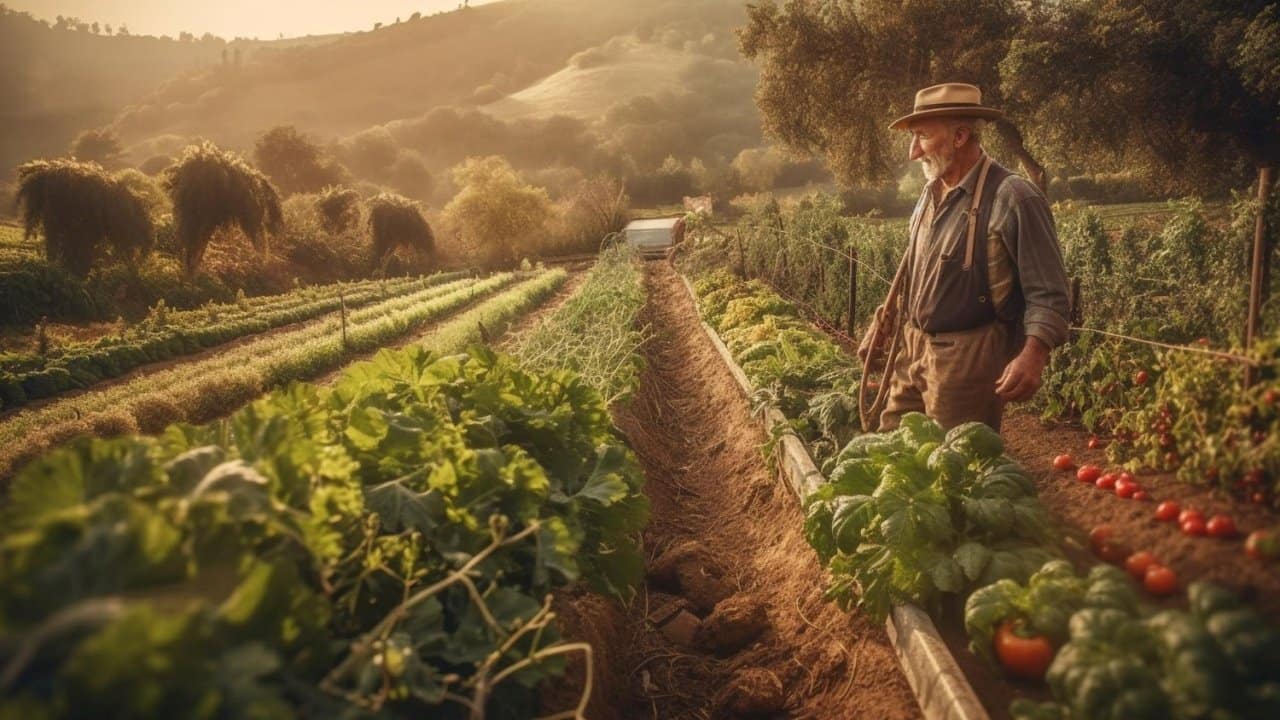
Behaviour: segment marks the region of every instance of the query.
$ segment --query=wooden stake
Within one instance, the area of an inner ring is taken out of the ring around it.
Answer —
[[[857,300],[857,251],[856,246],[851,245],[849,257],[849,282],[847,311],[846,334],[853,338],[855,331],[855,316]]]
[[[1259,333],[1261,320],[1261,309],[1267,298],[1269,282],[1269,250],[1266,233],[1266,212],[1270,189],[1273,179],[1273,168],[1268,165],[1259,168],[1259,188],[1258,193],[1259,207],[1256,221],[1254,242],[1252,255],[1249,303],[1244,345],[1246,351],[1251,348]],[[1248,364],[1245,368],[1244,381],[1245,388],[1251,387],[1256,379],[1254,368]]]

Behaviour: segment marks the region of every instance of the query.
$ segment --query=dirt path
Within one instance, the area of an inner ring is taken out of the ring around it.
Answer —
[[[918,718],[918,707],[881,625],[843,612],[822,598],[826,578],[801,534],[802,518],[796,499],[764,462],[760,448],[766,440],[723,363],[701,329],[697,313],[670,264],[652,261],[645,272],[649,298],[645,313],[656,334],[644,351],[647,367],[633,403],[615,414],[645,469],[653,516],[643,538],[649,562],[649,580],[629,607],[620,609],[603,599],[581,595],[560,604],[565,628],[596,645],[597,691],[588,716],[596,720],[672,720],[738,717],[753,709],[756,717],[816,718]]]

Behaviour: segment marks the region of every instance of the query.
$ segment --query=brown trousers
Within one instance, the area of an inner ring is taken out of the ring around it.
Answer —
[[[994,392],[995,384],[1006,366],[1017,353],[1023,340],[1021,332],[1014,333],[1006,323],[996,322],[978,328],[956,332],[928,334],[910,324],[906,325],[891,375],[887,403],[880,417],[880,432],[896,429],[903,415],[911,411],[923,412],[948,429],[968,421],[981,421],[999,431],[1004,403]]]

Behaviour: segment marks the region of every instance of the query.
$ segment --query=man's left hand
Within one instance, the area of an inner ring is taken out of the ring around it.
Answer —
[[[1022,350],[1005,368],[1001,376],[996,382],[995,392],[1005,402],[1014,402],[1027,400],[1034,396],[1042,384],[1042,373],[1048,359],[1049,349],[1042,341],[1035,337],[1028,337]]]

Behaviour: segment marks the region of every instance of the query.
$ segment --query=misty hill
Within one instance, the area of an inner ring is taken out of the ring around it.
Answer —
[[[604,173],[623,178],[635,200],[663,203],[749,175],[741,189],[771,187],[775,177],[802,184],[826,172],[810,164],[797,165],[763,149],[759,115],[752,99],[757,70],[739,56],[734,29],[746,22],[742,0],[695,0],[640,3],[629,0],[507,0],[428,16],[297,45],[262,45],[245,52],[239,62],[209,62],[156,85],[152,91],[118,108],[111,126],[125,147],[127,163],[159,168],[189,142],[203,138],[248,155],[258,137],[275,126],[291,125],[328,148],[366,194],[383,187],[438,206],[452,197],[448,169],[469,156],[500,154],[554,194],[585,174]],[[757,171],[733,165],[745,150]]]
[[[210,35],[189,40],[94,33],[86,23],[83,28],[55,27],[0,5],[0,167],[5,170],[26,159],[64,153],[77,132],[110,123],[123,108],[153,94],[162,84],[186,73],[197,73],[221,63],[224,49],[248,54],[262,48],[300,44],[324,39],[318,38],[273,43],[241,40],[230,43]]]

